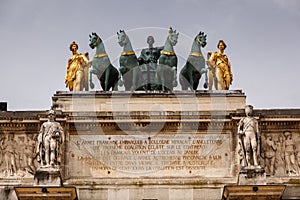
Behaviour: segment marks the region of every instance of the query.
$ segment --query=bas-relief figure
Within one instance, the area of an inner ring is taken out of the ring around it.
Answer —
[[[27,177],[32,177],[36,169],[36,164],[34,161],[36,157],[35,150],[34,152],[36,142],[32,134],[21,134],[9,133],[5,135],[2,135],[0,140],[1,148],[0,146],[1,153],[0,168],[1,172],[0,177],[6,178]]]
[[[2,148],[3,148],[4,152],[4,159],[6,168],[6,172],[4,172],[8,175],[13,176],[17,174],[16,158],[17,156],[17,149],[16,149],[18,144],[14,138],[14,134],[9,134],[7,137],[7,139]]]
[[[193,42],[190,54],[189,55],[186,63],[180,72],[180,76],[179,80],[182,87],[182,90],[186,90],[189,88],[192,90],[196,90],[199,84],[200,79],[203,74],[205,75],[205,79],[204,88],[207,88],[207,70],[205,67],[205,60],[201,51],[201,48],[205,47],[207,42],[206,41],[206,35],[204,35],[204,32],[199,32],[196,36]]]
[[[38,137],[37,153],[39,154],[38,160],[40,163],[40,167],[45,168],[51,167],[54,168],[59,168],[61,161],[62,149],[62,145],[64,141],[64,137],[65,138],[63,129],[59,122],[55,122],[55,113],[52,109],[48,113],[48,121],[43,123],[40,129]]]
[[[288,176],[298,176],[300,172],[300,161],[299,157],[300,153],[299,148],[297,148],[297,144],[299,144],[299,137],[293,139],[293,135],[290,131],[286,131],[279,134],[274,134],[266,133],[263,139],[262,150],[261,155],[262,159],[261,160],[261,166],[264,166],[265,170],[268,175],[277,177]]]
[[[66,67],[66,74],[65,81],[66,87],[68,87],[70,91],[81,91],[85,90],[87,91],[89,90],[88,79],[88,74],[90,65],[88,53],[86,51],[84,54],[80,54],[77,52],[78,48],[78,44],[77,44],[73,41],[70,45],[70,50],[73,54],[72,57],[68,59],[68,63]]]
[[[159,58],[159,63],[157,69],[156,76],[159,86],[159,90],[166,91],[174,90],[172,89],[177,86],[178,82],[177,81],[177,64],[178,60],[173,48],[177,43],[179,33],[176,33],[176,30],[174,30],[170,27],[168,36],[165,43],[164,47]]]
[[[264,159],[265,165],[265,167],[266,173],[273,176],[275,174],[274,165],[275,165],[276,153],[277,147],[275,142],[272,137],[272,135],[268,133],[266,136],[262,146],[262,150],[263,150],[262,154]]]
[[[141,72],[142,72],[143,78],[145,81],[145,89],[153,91],[158,89],[158,84],[156,79],[155,76],[157,68],[157,63],[159,58],[164,47],[154,47],[153,45],[155,41],[153,36],[148,36],[147,39],[148,48],[142,49],[141,53],[138,59],[139,64]]]
[[[275,175],[276,176],[284,176],[285,174],[285,157],[284,159],[285,150],[284,137],[281,133],[280,135],[279,133],[278,138],[275,143],[276,143],[275,161],[274,165]]]
[[[217,90],[229,90],[229,88],[233,80],[233,76],[231,70],[231,65],[228,58],[224,53],[224,49],[225,50],[227,46],[223,40],[220,40],[217,45],[218,50],[220,51],[212,53],[209,59],[208,63],[208,67],[210,71],[209,74],[209,90],[213,89],[212,88],[212,84],[214,83]]]
[[[25,160],[26,166],[25,170],[31,174],[35,174],[34,173],[36,169],[34,161],[37,155],[35,152],[36,145],[36,141],[34,139],[32,134],[28,134],[26,139],[25,146],[24,155],[25,153]]]
[[[296,149],[297,149],[294,141],[292,135],[292,133],[288,131],[284,132],[285,139],[284,146],[285,152],[284,157],[285,155],[286,171],[287,175],[298,175],[299,169],[298,165],[297,167],[296,156]]]
[[[96,53],[92,61],[92,68],[90,71],[90,85],[92,89],[94,88],[94,84],[92,80],[92,74],[96,75],[100,82],[101,88],[105,91],[109,91],[112,87],[112,90],[118,90],[119,73],[117,69],[112,65],[108,56],[105,50],[105,48],[102,39],[95,33],[91,33],[93,34],[89,35],[90,41],[89,45],[92,49],[96,48]]]
[[[260,155],[259,149],[260,143],[260,134],[258,125],[258,121],[253,116],[253,106],[249,105],[245,106],[245,111],[246,117],[243,117],[239,122],[238,126],[239,144],[240,150],[240,155],[242,155],[242,164],[241,162],[242,167],[259,166],[258,159],[258,155]]]
[[[122,75],[123,82],[126,91],[131,91],[143,89],[143,87],[144,81],[139,67],[139,63],[136,55],[132,47],[130,40],[128,36],[123,29],[119,31],[121,32],[117,32],[118,38],[118,42],[121,47],[123,47],[123,51],[119,59],[119,62],[120,66],[119,70]]]

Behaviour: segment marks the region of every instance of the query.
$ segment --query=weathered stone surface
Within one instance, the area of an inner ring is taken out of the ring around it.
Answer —
[[[254,200],[258,199],[265,200],[278,200],[282,198],[286,185],[251,185],[237,186],[231,185],[233,186],[228,186],[224,187],[224,191],[222,196],[222,200],[237,200],[241,199]]]
[[[62,181],[61,176],[60,169],[54,168],[39,168],[35,173],[34,178],[34,182],[35,180],[34,186],[62,186]]]
[[[163,135],[162,134],[153,136],[139,135],[95,135],[91,136],[87,135],[70,135],[69,151],[68,162],[70,176],[78,178],[88,176],[92,178],[99,178],[144,177],[150,177],[154,178],[165,177],[181,177],[185,176],[190,177],[196,176],[205,177],[225,177],[232,176],[231,171],[231,163],[229,139],[229,135],[213,134],[208,135],[190,134],[173,134]]]
[[[238,181],[238,185],[266,185],[266,175],[265,170],[260,167],[258,168],[252,166],[250,167],[245,167],[241,169],[239,174]]]
[[[120,196],[130,199],[170,199],[174,198],[203,199],[221,199],[224,185],[237,184],[240,167],[236,137],[238,121],[244,116],[245,96],[242,91],[226,91],[210,92],[206,91],[186,92],[176,91],[172,93],[136,92],[131,94],[126,92],[57,92],[53,97],[53,104],[58,115],[56,120],[61,123],[66,135],[61,166],[63,186],[68,186],[72,185],[76,187],[79,199],[115,199]],[[300,109],[255,109],[254,116],[258,121],[261,132],[261,144],[264,144],[260,153],[259,163],[263,167],[268,166],[266,184],[277,184],[288,185],[283,199],[298,198],[297,192],[300,187],[300,180],[298,175],[291,170],[288,174],[284,149],[294,147],[294,161],[292,154],[286,154],[290,160],[290,166],[294,166],[299,175],[300,145]],[[17,143],[24,139],[25,145],[13,145],[20,148],[16,153],[16,171],[23,171],[23,166],[27,166],[25,156],[17,156],[22,154],[22,148],[32,142],[36,143],[36,138],[43,122],[47,120],[46,111],[9,111],[0,113],[0,129],[1,141],[0,168],[2,175],[0,179],[1,186],[0,193],[16,200],[13,190],[13,186],[34,186],[34,179],[32,175],[24,176],[20,173],[16,173],[11,176],[4,175],[8,171],[5,146],[8,140],[8,135],[13,135]],[[272,135],[272,140],[276,145],[276,150],[270,151],[270,146],[266,139],[268,134]],[[291,131],[293,142],[286,143],[285,131]],[[149,139],[156,142],[142,147]],[[116,110],[112,105],[112,101],[116,96]],[[123,104],[125,99],[129,102],[126,108]],[[105,163],[112,168],[102,168]],[[142,140],[142,145],[133,143]],[[169,144],[159,144],[166,140]],[[155,164],[163,165],[163,170]],[[203,142],[211,140],[210,145]],[[37,159],[33,157],[34,167]],[[108,141],[116,141],[111,143],[104,143]],[[140,154],[134,154],[138,149]],[[167,152],[176,149],[173,153]],[[197,161],[192,160],[192,155]]]
[[[42,199],[69,200],[78,200],[78,197],[76,193],[76,188],[74,187],[66,187],[50,186],[52,187],[44,186],[36,186],[32,187],[28,186],[17,186],[16,188],[15,186],[15,191],[18,198],[18,200],[38,200]]]
[[[237,109],[243,109],[245,105],[246,97],[242,91],[238,90],[232,91],[198,91],[194,92],[190,91],[156,92],[155,91],[149,92],[140,91],[130,92],[80,92],[74,93],[58,91],[53,97],[53,104],[56,109],[65,112],[81,112],[79,111],[88,112],[97,112],[101,111],[110,112],[120,112],[143,111],[189,111],[234,111]]]

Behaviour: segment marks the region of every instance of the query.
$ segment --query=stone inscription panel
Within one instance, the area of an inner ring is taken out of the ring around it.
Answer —
[[[191,135],[183,134],[178,134],[174,135],[154,135],[150,136],[132,135],[70,135],[69,151],[67,156],[69,172],[69,176],[84,177],[124,177],[171,177],[192,176],[215,177],[221,177],[230,176],[230,171],[231,163],[229,135],[211,134],[202,135],[198,134]]]

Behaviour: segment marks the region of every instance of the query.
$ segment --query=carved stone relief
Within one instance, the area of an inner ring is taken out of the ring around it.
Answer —
[[[8,133],[0,135],[0,178],[9,178],[28,177],[32,177],[35,171],[37,162],[36,164],[35,160],[36,156],[35,152],[36,140],[36,135],[28,134],[23,134]]]
[[[262,152],[261,154],[263,165],[265,168],[267,174],[271,176],[298,176],[300,172],[300,148],[298,147],[300,143],[300,138],[299,134],[293,133],[289,131],[285,131],[285,132],[277,134],[272,134],[268,133],[264,134],[262,145]]]

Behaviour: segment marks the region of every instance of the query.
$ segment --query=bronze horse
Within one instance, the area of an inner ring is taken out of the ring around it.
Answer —
[[[89,35],[90,39],[90,43],[89,45],[92,49],[96,48],[96,53],[92,61],[92,68],[90,71],[90,85],[93,90],[94,86],[94,85],[92,81],[92,74],[98,75],[97,76],[104,91],[108,91],[112,88],[114,90],[118,90],[118,86],[119,74],[118,70],[112,65],[108,56],[105,50],[105,48],[102,40],[96,33],[92,33],[92,35]]]
[[[206,35],[204,35],[204,32],[199,32],[196,36],[193,42],[192,46],[191,51],[184,67],[181,69],[180,76],[179,80],[182,87],[182,90],[186,90],[189,88],[192,90],[196,90],[199,84],[200,79],[203,74],[205,75],[205,79],[204,88],[207,88],[207,70],[205,67],[205,60],[201,51],[201,47],[205,47],[207,42],[206,41]]]
[[[168,36],[163,49],[159,58],[159,63],[157,67],[156,77],[159,85],[159,90],[167,91],[172,90],[173,90],[173,87],[176,87],[178,83],[177,82],[177,64],[178,60],[173,48],[177,43],[179,33],[176,33],[176,30],[174,30],[170,27]]]

